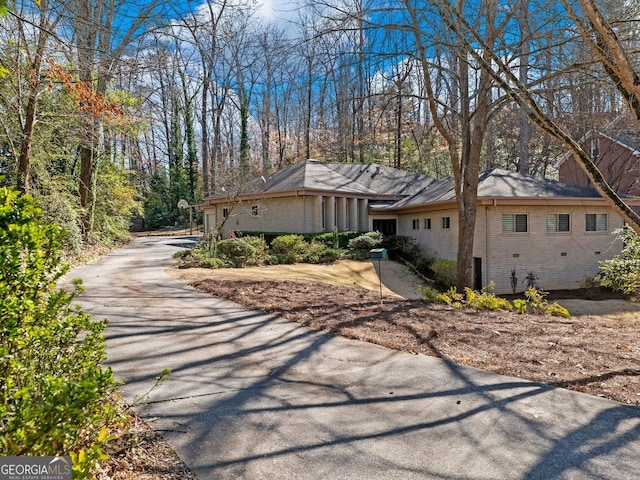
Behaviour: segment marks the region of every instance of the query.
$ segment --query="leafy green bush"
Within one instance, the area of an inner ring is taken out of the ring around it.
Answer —
[[[242,238],[233,238],[217,242],[217,257],[225,262],[225,263],[235,267],[244,267],[251,264],[257,264],[257,259],[258,251],[253,245]]]
[[[568,310],[557,303],[558,302],[549,303],[546,299],[547,292],[534,288],[530,287],[525,291],[526,305],[526,311],[531,313],[542,314],[546,314],[554,316],[560,316],[566,318],[570,318],[570,314]]]
[[[351,239],[348,243],[348,248],[354,250],[361,250],[368,251],[373,248],[381,244],[381,239],[377,239],[367,235],[362,235]]]
[[[105,357],[104,322],[95,322],[78,308],[70,306],[75,294],[57,290],[56,283],[69,268],[61,262],[63,232],[60,227],[42,224],[40,211],[31,197],[19,195],[14,189],[2,188],[0,192],[0,269],[0,358],[0,455],[36,455],[69,454],[83,450],[96,451],[101,429],[113,419],[116,411],[111,402],[105,401],[115,390],[116,384],[111,371],[100,366]]]
[[[490,310],[494,311],[498,310],[515,311],[520,314],[529,313],[545,315],[560,316],[566,318],[570,317],[568,310],[557,303],[548,303],[545,299],[546,293],[530,287],[525,293],[525,299],[515,299],[512,304],[507,300],[496,296],[488,290],[492,288],[491,284],[480,292],[468,288],[462,293],[458,292],[455,286],[445,292],[437,295],[431,295],[435,302],[452,306],[456,308],[468,307],[480,310]]]
[[[292,264],[302,262],[308,249],[308,244],[306,243],[301,235],[293,234],[283,235],[274,239],[271,244],[271,252],[279,258],[281,259],[281,263]]]
[[[629,227],[627,226],[622,229],[615,231],[616,235],[623,241],[623,248],[620,255],[616,255],[613,259],[600,262],[599,268],[600,272],[597,278],[603,286],[631,295],[635,301],[640,301],[640,237]]]
[[[457,278],[457,264],[454,260],[438,259],[432,263],[431,268],[433,274],[433,278],[436,283],[446,289],[455,285]]]

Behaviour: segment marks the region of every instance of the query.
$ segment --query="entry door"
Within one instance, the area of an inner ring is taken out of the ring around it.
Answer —
[[[372,226],[374,231],[378,231],[385,235],[395,235],[397,232],[397,225],[395,219],[373,219]]]
[[[473,272],[474,282],[474,290],[480,290],[483,288],[482,281],[482,262],[480,257],[473,257],[474,268]]]

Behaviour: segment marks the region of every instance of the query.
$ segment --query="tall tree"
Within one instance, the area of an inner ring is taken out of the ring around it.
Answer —
[[[473,56],[488,74],[524,109],[531,120],[541,129],[564,145],[574,156],[602,197],[606,199],[636,232],[640,234],[640,215],[627,205],[623,201],[610,186],[589,155],[574,137],[541,108],[536,92],[529,86],[522,83],[505,60],[489,48],[490,44],[485,40],[483,31],[470,23],[458,12],[453,9],[447,9],[455,20],[454,26],[459,34],[472,36],[472,41],[466,41],[464,45],[469,55]],[[584,41],[596,56],[613,83],[626,101],[634,114],[640,121],[640,76],[626,48],[610,24],[592,0],[578,0],[583,9],[584,17],[579,14],[574,5],[565,0],[563,4],[579,34],[578,40]],[[491,55],[485,56],[478,54],[478,46]]]

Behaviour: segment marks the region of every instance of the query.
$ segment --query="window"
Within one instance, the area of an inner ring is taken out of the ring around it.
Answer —
[[[428,218],[424,219],[424,228],[427,229],[431,229],[431,218]]]
[[[528,232],[528,218],[527,214],[502,214],[502,233],[524,233]]]
[[[418,230],[420,227],[420,220],[418,219],[413,219],[412,222],[412,226],[413,230]]]
[[[223,208],[222,210],[222,214],[223,218],[227,218],[229,215],[229,209],[227,208]]]
[[[257,217],[259,213],[259,210],[258,205],[254,205],[252,206],[251,207],[251,215]]]
[[[546,217],[546,230],[548,233],[561,232],[570,232],[570,214],[548,214]]]
[[[442,217],[442,228],[445,229],[449,229],[450,227],[450,217]]]
[[[591,231],[596,232],[606,232],[608,227],[607,225],[608,223],[607,214],[585,214],[586,231],[589,232]]]

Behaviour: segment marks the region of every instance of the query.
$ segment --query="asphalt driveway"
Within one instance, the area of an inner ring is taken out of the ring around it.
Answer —
[[[142,237],[96,263],[73,270],[66,278],[82,278],[87,291],[78,302],[97,319],[107,318],[108,364],[123,383],[122,392],[129,401],[148,396],[147,403],[137,410],[169,441],[183,461],[202,479],[550,479],[554,478],[633,479],[640,477],[640,409],[581,394],[449,363],[443,360],[393,351],[374,345],[324,334],[199,292],[162,272],[171,262],[171,255],[191,242],[190,238]],[[146,394],[164,368],[172,370],[168,382]]]

